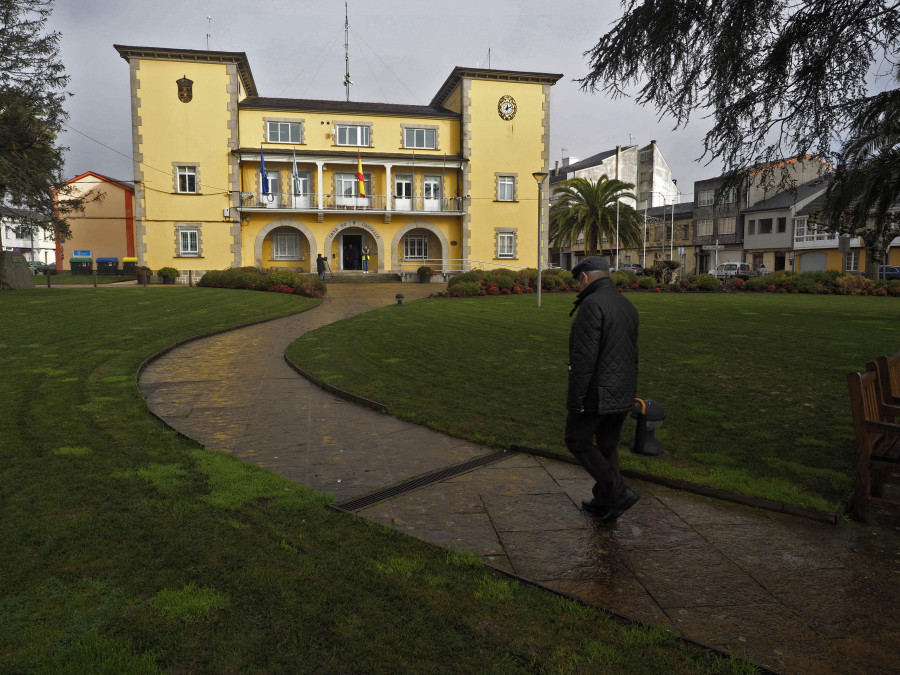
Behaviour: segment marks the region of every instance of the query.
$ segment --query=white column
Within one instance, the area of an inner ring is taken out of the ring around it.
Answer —
[[[324,161],[316,161],[317,169],[317,208],[322,211],[323,207],[324,199],[323,186],[323,173]]]
[[[392,164],[385,164],[386,180],[385,186],[386,196],[385,194],[386,199],[385,208],[388,212],[392,211],[392,207],[391,192],[392,192],[391,175]]]

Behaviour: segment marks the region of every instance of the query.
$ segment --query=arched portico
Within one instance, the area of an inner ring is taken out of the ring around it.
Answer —
[[[371,225],[363,221],[352,219],[340,223],[336,225],[330,230],[323,243],[323,250],[320,252],[328,259],[333,248],[335,239],[347,230],[361,230],[371,236],[375,243],[377,268],[372,270],[374,272],[383,271],[385,267],[384,263],[385,259],[384,240],[378,231]]]
[[[438,238],[440,243],[441,251],[440,257],[442,270],[448,270],[448,253],[450,249],[448,238],[442,230],[430,222],[424,221],[414,221],[400,228],[394,237],[391,244],[390,251],[391,258],[390,261],[392,271],[400,268],[397,251],[404,236],[414,230],[426,230]]]
[[[310,229],[305,225],[298,221],[286,218],[282,218],[271,222],[263,227],[257,235],[254,244],[254,263],[256,267],[263,267],[263,245],[266,238],[271,232],[280,227],[286,227],[298,230],[307,240],[309,244],[310,259],[313,260],[317,247],[315,237]],[[315,271],[313,267],[311,271]]]

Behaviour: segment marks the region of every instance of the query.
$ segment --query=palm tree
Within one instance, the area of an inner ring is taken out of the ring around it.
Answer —
[[[638,246],[642,242],[641,226],[644,218],[626,200],[637,201],[633,193],[634,184],[608,178],[604,173],[595,183],[584,178],[574,178],[561,183],[555,194],[555,201],[550,210],[549,239],[551,246],[568,247],[575,245],[579,238],[583,237],[585,255],[594,255],[600,248],[604,235],[608,242],[615,242],[618,230],[618,247]],[[617,206],[618,210],[618,229],[617,224]]]
[[[892,90],[870,97],[851,119],[851,134],[842,149],[842,159],[825,194],[825,203],[819,218],[832,230],[861,237],[866,246],[866,273],[873,277],[884,260],[885,252],[891,240],[900,234],[896,205],[900,202],[900,91]]]

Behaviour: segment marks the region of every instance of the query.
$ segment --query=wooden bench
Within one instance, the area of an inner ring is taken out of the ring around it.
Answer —
[[[900,350],[890,357],[882,355],[878,356],[874,364],[875,370],[878,376],[882,394],[882,400],[886,403],[892,405],[900,405]]]
[[[900,499],[884,497],[884,484],[900,484],[900,424],[892,423],[900,414],[900,406],[884,403],[878,372],[873,368],[864,373],[850,372],[847,377],[858,453],[855,486],[851,507],[853,517],[867,523],[869,506],[900,510]]]

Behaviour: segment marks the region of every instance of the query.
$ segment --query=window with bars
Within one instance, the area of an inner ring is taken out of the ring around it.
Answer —
[[[281,233],[272,236],[272,257],[276,260],[296,260],[300,259],[300,242],[299,235],[288,233]]]
[[[199,227],[180,227],[178,232],[179,244],[179,248],[178,255],[182,257],[195,257],[199,256]]]
[[[497,249],[499,258],[515,258],[515,232],[501,232],[497,234]]]
[[[428,235],[422,234],[407,234],[404,238],[404,258],[407,260],[424,260],[428,258]]]

